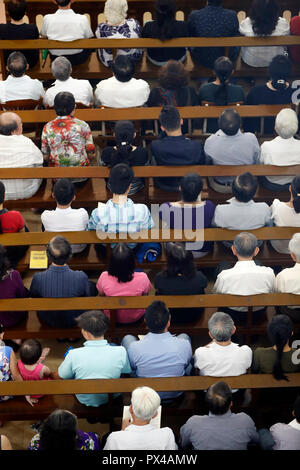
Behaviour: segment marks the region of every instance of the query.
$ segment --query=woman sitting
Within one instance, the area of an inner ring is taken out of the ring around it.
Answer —
[[[184,248],[183,244],[171,242],[165,245],[165,249],[167,257],[167,266],[165,270],[156,274],[154,284],[157,295],[200,295],[205,293],[204,290],[207,285],[207,280],[203,273],[196,270],[193,259],[192,253]],[[190,321],[194,321],[199,318],[203,311],[203,308],[179,308],[177,309],[170,309],[171,319],[172,324]]]
[[[136,132],[133,123],[130,121],[118,121],[115,126],[114,133],[116,141],[116,147],[108,146],[102,151],[100,164],[101,163],[106,166],[112,167],[120,163],[124,163],[130,166],[142,166],[147,164],[148,160],[148,152],[146,148],[134,146],[134,141],[136,136]],[[129,195],[131,195],[144,188],[144,179],[140,178],[134,178],[130,188]],[[108,182],[106,187],[110,190]]]
[[[113,247],[112,250],[108,271],[104,271],[100,276],[97,283],[97,288],[100,296],[135,296],[148,295],[152,287],[151,283],[147,275],[143,272],[135,271],[135,258],[133,250],[123,243],[119,243]],[[121,309],[117,311],[116,320],[119,323],[130,323],[135,322],[143,317],[145,310],[143,309]],[[110,316],[109,310],[104,310],[105,314]]]
[[[138,21],[132,18],[126,19],[128,7],[127,0],[106,0],[104,10],[104,15],[106,19],[106,23],[100,23],[97,28],[95,35],[98,38],[106,38],[111,39],[122,38],[126,39],[131,38],[139,38],[141,34],[141,27]],[[113,53],[111,49],[98,49],[99,60],[107,67],[111,66],[113,59]],[[140,49],[118,49],[116,54],[128,54],[134,61],[138,61],[142,56],[143,51]]]
[[[277,0],[253,0],[252,6],[248,17],[241,22],[239,29],[241,35],[253,37],[254,36],[280,36],[289,35],[290,31],[289,22],[283,18],[279,17]],[[248,46],[246,47],[242,47],[242,60],[248,65],[254,67],[267,67],[275,56],[279,54],[285,54],[287,49],[283,46],[276,46],[256,47]]]
[[[163,41],[175,38],[189,37],[187,23],[183,21],[177,21],[175,18],[176,8],[176,4],[175,0],[157,0],[155,6],[155,21],[148,21],[143,28],[141,37],[159,39]],[[147,49],[147,59],[155,65],[162,66],[169,60],[177,60],[183,62],[186,57],[186,48],[151,48]]]

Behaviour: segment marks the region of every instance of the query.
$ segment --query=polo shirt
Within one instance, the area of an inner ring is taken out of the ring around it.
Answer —
[[[77,348],[70,351],[58,369],[59,376],[63,379],[105,379],[120,378],[122,373],[129,374],[131,370],[126,351],[124,347],[120,346],[112,346],[108,344],[107,340],[89,340],[84,343],[83,347]],[[108,394],[77,394],[76,396],[79,402],[88,406],[92,406],[96,407],[108,402]]]
[[[226,346],[219,345],[214,341],[203,347],[196,349],[194,357],[194,366],[200,370],[200,375],[207,376],[217,377],[236,376],[245,374],[250,367],[252,362],[252,351],[247,345],[240,346],[237,344],[232,342]]]
[[[6,209],[2,209],[0,212],[0,218],[1,232],[4,233],[13,233],[20,232],[24,227],[25,223],[23,218],[20,212],[18,211],[9,211]]]
[[[288,424],[280,423],[275,424],[270,428],[270,432],[276,444],[273,446],[273,450],[300,450],[300,423],[295,419]]]
[[[261,146],[260,163],[268,165],[284,166],[295,165],[300,165],[300,141],[292,137],[288,139],[284,139],[278,135],[274,140],[264,142]],[[270,182],[282,185],[288,184],[293,180],[294,176],[293,175],[289,176],[265,176]]]
[[[38,100],[42,97],[44,97],[45,92],[42,83],[37,79],[31,79],[28,75],[24,75],[20,77],[16,77],[9,75],[6,80],[0,82],[0,100],[2,104],[8,101],[29,99],[34,100]]]
[[[274,199],[271,207],[272,209],[272,217],[275,226],[290,227],[300,227],[300,213],[296,213],[293,207],[288,206],[285,202],[281,201],[278,199]],[[289,245],[289,240],[270,240],[270,242],[273,247],[277,252],[282,253],[289,254],[288,243]]]
[[[60,92],[69,92],[73,94],[76,103],[82,103],[89,107],[93,100],[93,90],[89,81],[76,79],[70,77],[64,81],[56,80],[52,86],[48,88],[45,94],[44,100],[44,104],[50,107],[54,107],[54,99],[56,95]]]
[[[149,84],[145,80],[133,78],[126,82],[121,82],[114,76],[105,80],[101,80],[98,84],[95,91],[95,99],[97,103],[109,107],[115,108],[138,107],[143,105],[148,99],[150,92]]]
[[[216,206],[214,217],[212,223],[213,226],[235,230],[250,230],[265,226],[272,226],[273,222],[271,216],[271,209],[265,202],[255,202],[251,200],[245,203],[239,201],[234,197],[227,201],[227,204],[221,204]],[[248,217],[244,217],[246,213]]]
[[[275,292],[288,293],[300,295],[300,263],[296,263],[292,268],[288,268],[284,269],[276,276],[275,283]],[[299,306],[294,305],[290,305],[289,308],[292,309],[299,309]]]
[[[103,450],[177,450],[178,448],[174,436],[173,431],[168,427],[157,429],[154,425],[149,423],[148,425],[139,426],[132,424],[128,426],[124,430],[111,433],[108,437]]]

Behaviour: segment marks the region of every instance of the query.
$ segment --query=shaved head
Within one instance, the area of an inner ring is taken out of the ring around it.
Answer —
[[[20,117],[15,113],[11,112],[5,112],[0,115],[0,134],[8,136],[14,134],[22,134],[22,121]]]

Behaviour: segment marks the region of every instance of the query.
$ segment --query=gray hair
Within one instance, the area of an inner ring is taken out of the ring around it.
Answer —
[[[106,0],[104,10],[104,15],[107,21],[108,22],[113,25],[117,25],[126,19],[128,7],[127,0]]]
[[[55,78],[60,81],[66,81],[70,76],[72,67],[71,63],[66,57],[62,56],[61,57],[57,57],[52,63],[51,68],[52,73]]]
[[[299,262],[300,262],[300,233],[295,233],[289,242],[288,247],[289,251],[294,254]]]
[[[208,328],[211,335],[214,339],[220,342],[228,341],[231,337],[233,333],[234,323],[230,315],[223,312],[215,312],[208,321]]]
[[[131,403],[134,414],[138,418],[146,421],[151,419],[159,408],[161,402],[160,397],[156,391],[149,387],[138,387],[132,392]]]
[[[249,258],[253,256],[254,254],[255,249],[257,246],[257,239],[253,234],[246,232],[241,232],[241,233],[237,235],[234,239],[233,245],[235,248],[238,254],[239,255],[243,258]]]
[[[275,122],[275,129],[277,133],[280,137],[284,139],[288,139],[292,137],[297,133],[298,127],[298,119],[297,115],[295,111],[287,108],[288,109],[283,109],[277,114]]]

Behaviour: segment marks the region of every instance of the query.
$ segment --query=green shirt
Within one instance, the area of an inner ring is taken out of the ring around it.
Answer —
[[[252,364],[251,369],[253,373],[261,373],[272,374],[277,355],[277,351],[274,350],[272,346],[268,348],[258,348],[254,351]],[[293,363],[292,358],[293,354],[295,353],[296,349],[292,349],[289,351],[283,352],[281,361],[282,369],[284,373],[291,373],[300,372],[300,364]],[[299,363],[299,357],[297,361]]]

